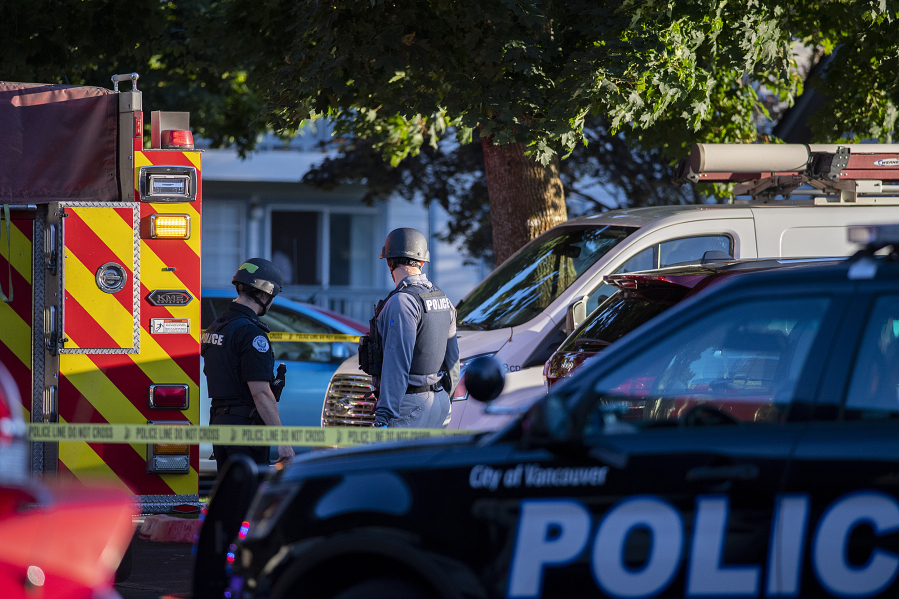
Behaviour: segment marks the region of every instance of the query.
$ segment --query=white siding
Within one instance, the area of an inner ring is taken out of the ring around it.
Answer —
[[[246,256],[246,202],[238,200],[204,202],[202,229],[203,236],[202,253],[202,285],[206,287],[219,288],[228,287],[234,274]]]

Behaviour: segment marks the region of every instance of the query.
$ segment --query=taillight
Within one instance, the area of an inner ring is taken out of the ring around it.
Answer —
[[[149,407],[152,409],[173,409],[184,410],[188,408],[189,402],[189,389],[188,385],[168,385],[154,384],[149,386]]]
[[[147,472],[155,474],[186,474],[190,472],[190,445],[177,443],[147,443]],[[149,425],[190,425],[184,421],[148,421]],[[174,437],[170,435],[165,440]],[[160,437],[166,436],[160,433]]]
[[[154,455],[188,455],[188,444],[154,444],[153,447]]]
[[[194,144],[192,134],[189,130],[165,130],[161,132],[161,148],[163,149],[194,150]]]
[[[462,375],[454,391],[452,398],[453,401],[457,401],[466,400],[468,397],[468,392],[465,384],[465,380],[464,375]]]

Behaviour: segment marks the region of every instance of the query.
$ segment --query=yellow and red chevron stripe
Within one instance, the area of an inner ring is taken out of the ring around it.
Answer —
[[[66,206],[64,226],[65,245],[64,250],[64,333],[83,349],[133,349],[134,325],[133,270],[137,261],[134,252],[134,208],[131,203],[125,207],[95,206]],[[126,274],[123,288],[117,293],[107,293],[98,286],[96,276],[101,266],[110,263],[119,264]],[[102,334],[97,334],[96,328],[92,326],[94,319],[102,324]]]
[[[0,302],[0,360],[10,371],[18,387],[26,414],[30,414],[32,392],[31,359],[32,315],[32,270],[33,214],[24,215],[13,208],[13,216],[10,228],[11,250],[7,255],[6,222],[0,220],[0,288],[9,297],[9,268],[12,267],[12,303]]]
[[[66,261],[72,253],[75,272],[84,264],[79,281],[87,289],[72,288],[66,280],[65,331],[67,349],[81,349],[87,352],[60,355],[59,421],[75,423],[125,423],[144,424],[148,421],[183,421],[199,424],[199,373],[201,200],[199,190],[196,202],[188,204],[162,204],[126,203],[103,209],[106,213],[70,205],[66,219]],[[197,494],[199,456],[193,450],[189,475],[160,475],[147,473],[145,444],[64,443],[60,444],[60,469],[82,480],[97,476],[114,481],[138,495],[193,495]],[[89,348],[130,348],[132,344],[132,264],[129,259],[133,251],[132,206],[139,206],[139,346],[139,353],[94,352]],[[189,240],[149,239],[148,216],[158,212],[190,214],[193,232]],[[188,384],[190,407],[186,410],[150,410],[148,398],[150,384]],[[96,267],[111,260],[123,265],[129,275],[124,290],[105,297],[94,295]],[[149,151],[135,152],[135,167],[156,164],[195,166],[200,171],[200,152]],[[146,298],[155,289],[186,289],[195,299],[185,306],[155,307]],[[151,318],[185,318],[191,321],[191,335],[151,335]],[[70,231],[78,228],[77,240],[71,238]]]

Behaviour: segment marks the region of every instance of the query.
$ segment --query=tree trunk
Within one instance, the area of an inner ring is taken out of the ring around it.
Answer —
[[[490,207],[495,261],[498,266],[528,242],[552,227],[567,220],[567,212],[557,159],[545,167],[531,157],[524,155],[525,145],[520,143],[494,145],[490,138],[481,138],[485,165],[485,171]]]

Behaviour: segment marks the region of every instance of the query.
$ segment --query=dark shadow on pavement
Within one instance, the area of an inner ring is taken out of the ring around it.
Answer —
[[[148,541],[135,537],[133,542],[132,571],[126,581],[116,584],[114,589],[125,599],[159,599],[160,596],[170,594],[182,594],[186,596],[191,592],[194,561],[191,543],[169,543]]]

